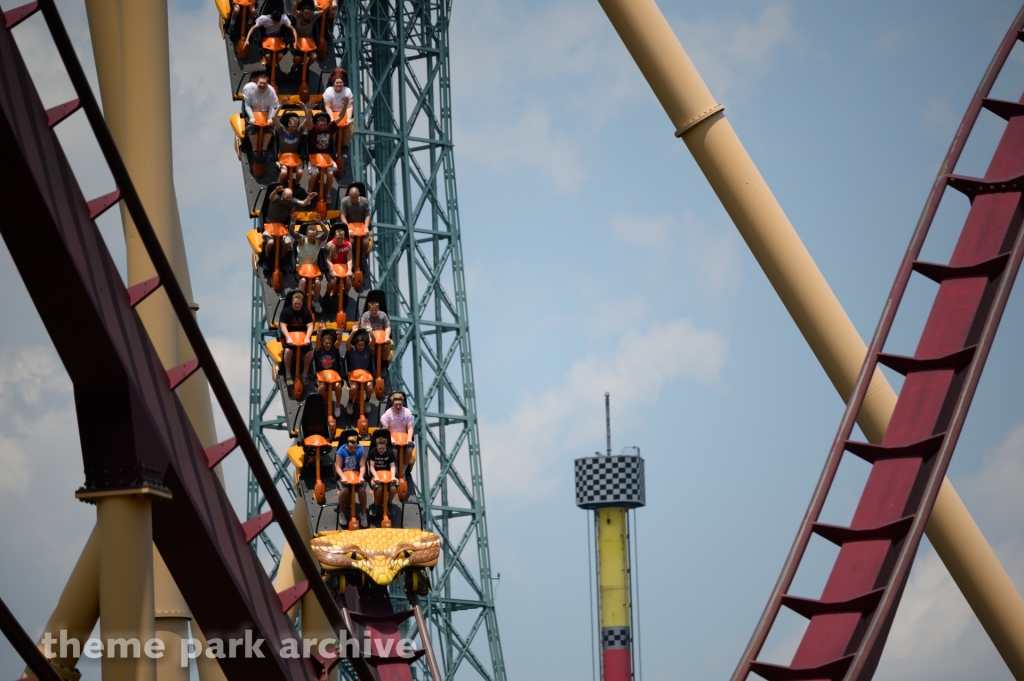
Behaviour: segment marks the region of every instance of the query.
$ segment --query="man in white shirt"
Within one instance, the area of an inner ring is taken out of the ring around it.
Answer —
[[[252,35],[258,28],[262,29],[261,34],[261,38],[274,37],[282,37],[283,29],[286,28],[290,30],[294,42],[298,42],[298,37],[289,17],[284,15],[281,10],[275,10],[269,14],[259,16],[246,36],[246,42],[248,42]]]
[[[265,158],[267,149],[273,136],[273,129],[269,127],[263,131],[262,148],[259,148],[258,137],[259,129],[252,121],[254,112],[261,112],[265,113],[267,120],[272,122],[274,114],[280,105],[276,92],[269,85],[269,79],[265,71],[256,74],[251,82],[246,84],[242,89],[243,105],[247,121],[247,130],[254,156],[254,160],[261,161]]]

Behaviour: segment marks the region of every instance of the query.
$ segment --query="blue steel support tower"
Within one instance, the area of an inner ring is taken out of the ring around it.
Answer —
[[[366,285],[384,290],[396,347],[390,370],[392,387],[406,392],[416,419],[418,456],[414,471],[425,528],[441,535],[443,548],[430,595],[421,602],[430,625],[432,641],[446,680],[476,676],[489,681],[506,681],[496,617],[485,510],[452,144],[448,32],[451,4],[448,0],[341,0],[334,32],[336,60],[348,70],[354,95],[355,133],[348,152],[354,179],[366,183],[374,210],[371,268]],[[268,330],[259,286],[254,286],[249,428],[281,485],[294,500],[288,457],[275,450],[272,431],[288,431],[283,418],[272,416],[280,409],[276,388],[262,374]],[[249,484],[248,517],[266,511],[258,486]],[[265,532],[259,541],[274,572],[281,555]],[[400,590],[393,593],[398,606],[405,596]]]
[[[351,76],[356,126],[349,152],[354,176],[368,185],[374,210],[373,285],[385,291],[397,346],[390,370],[393,386],[408,393],[417,424],[418,456],[416,471],[425,527],[441,535],[444,549],[426,605],[434,642],[447,680],[471,670],[486,680],[504,681],[505,673],[495,611],[483,490],[452,141],[448,34],[451,0],[345,0],[337,21],[336,54]]]

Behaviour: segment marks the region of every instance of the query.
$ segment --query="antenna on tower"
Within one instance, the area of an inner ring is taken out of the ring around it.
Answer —
[[[611,446],[610,423],[610,393],[606,391],[605,396],[606,428],[606,455],[611,457]]]

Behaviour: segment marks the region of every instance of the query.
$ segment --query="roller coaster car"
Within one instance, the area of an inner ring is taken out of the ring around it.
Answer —
[[[307,80],[308,64],[310,53],[318,51],[317,44],[312,38],[306,37],[300,37],[296,46],[303,56],[301,81],[298,91],[299,99],[304,103],[309,102],[309,88]]]
[[[404,502],[408,496],[408,484],[405,478],[405,471],[406,467],[405,456],[405,452],[406,448],[409,444],[409,437],[408,433],[390,433],[391,440],[397,451],[398,491],[398,496],[400,500]]]
[[[375,472],[375,479],[382,485],[380,506],[382,511],[381,528],[389,528],[393,525],[389,515],[390,500],[389,497],[389,487],[393,480],[390,470],[379,470]]]
[[[337,426],[335,418],[333,414],[333,398],[336,385],[340,383],[343,379],[337,371],[326,369],[316,373],[316,379],[322,385],[327,396],[327,418],[329,426],[329,430],[332,438],[336,431]]]
[[[265,169],[262,153],[263,151],[263,142],[266,128],[270,126],[271,122],[268,118],[266,112],[258,111],[254,111],[251,121],[258,129],[257,140],[257,148],[252,151],[253,155],[252,172],[257,177],[262,177]]]
[[[276,76],[278,68],[279,54],[286,50],[286,45],[280,37],[274,36],[263,38],[261,45],[265,53],[269,53],[271,59],[270,84],[277,93],[278,87],[276,81]]]
[[[314,264],[297,265],[297,273],[300,278],[300,288],[305,281],[305,291],[304,289],[306,304],[307,308],[313,316],[314,324],[316,323],[315,311],[313,309],[312,304],[314,299],[313,290],[314,280],[319,279],[322,275],[320,268]]]
[[[234,4],[239,5],[241,12],[238,25],[242,28],[236,48],[236,53],[239,59],[244,62],[248,57],[248,41],[246,40],[248,21],[248,10],[255,5],[255,0],[233,0]],[[253,11],[255,14],[255,7]]]
[[[367,235],[368,231],[364,223],[358,222],[349,222],[349,229],[350,239],[354,239],[353,245],[354,249],[353,266],[354,264],[353,283],[354,288],[358,291],[362,290],[364,276],[361,267],[361,261],[363,256],[361,249],[363,238]]]
[[[325,32],[326,26],[329,20],[328,13],[331,4],[331,0],[316,0],[316,4],[318,8],[322,13],[319,20],[320,26],[320,31],[319,40],[317,48],[317,59],[322,62],[327,56],[327,44]]]
[[[337,302],[336,325],[339,330],[345,329],[347,324],[347,316],[345,312],[345,300],[347,296],[347,279],[349,272],[347,264],[339,263],[331,263],[331,269],[338,282],[336,289]]]
[[[368,433],[368,420],[365,414],[365,405],[367,388],[369,383],[373,382],[374,378],[370,372],[361,369],[357,369],[348,373],[348,378],[352,390],[358,394],[359,410],[359,416],[357,422],[357,431],[362,435]]]
[[[271,278],[271,285],[275,291],[280,292],[283,281],[283,275],[280,265],[280,255],[282,248],[282,237],[286,236],[288,232],[287,226],[282,223],[264,223],[264,230],[267,234],[275,239],[274,258],[274,269]]]
[[[326,186],[326,170],[334,165],[334,161],[329,154],[318,153],[310,154],[310,164],[319,170],[319,188],[318,199],[316,205],[316,211],[322,220],[327,218],[327,191],[329,190]]]
[[[286,332],[293,344],[284,348],[286,354],[290,350],[294,356],[295,360],[295,364],[293,372],[293,378],[292,395],[293,399],[298,400],[301,398],[303,391],[303,385],[301,377],[301,368],[302,348],[306,347],[305,339],[306,337],[305,332]]]
[[[322,455],[324,451],[330,452],[333,432],[329,425],[326,406],[322,396],[317,393],[313,393],[305,399],[302,419],[300,423],[300,434],[305,452],[301,475],[304,481],[311,482],[311,470],[315,470],[315,482],[313,488],[313,496],[317,504],[324,505],[326,497],[326,486],[324,480],[332,483],[332,490],[335,486],[333,462],[329,461],[322,472]],[[314,462],[315,466],[305,465]]]

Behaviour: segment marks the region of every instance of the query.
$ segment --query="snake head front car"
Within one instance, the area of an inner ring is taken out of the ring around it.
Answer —
[[[321,533],[311,541],[311,549],[318,560],[325,569],[359,569],[380,585],[387,585],[406,567],[434,567],[439,557],[440,540],[436,534],[415,529],[372,528],[365,530],[349,531],[345,530]]]

